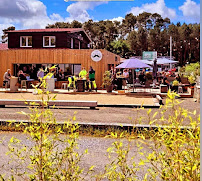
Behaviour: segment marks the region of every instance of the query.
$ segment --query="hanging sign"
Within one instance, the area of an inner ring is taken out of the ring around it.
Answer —
[[[92,51],[91,55],[91,59],[96,62],[100,61],[102,58],[102,52],[98,50],[93,50],[95,51]]]

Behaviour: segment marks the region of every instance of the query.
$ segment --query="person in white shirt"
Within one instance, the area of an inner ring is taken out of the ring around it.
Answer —
[[[3,86],[4,84],[4,87],[7,82],[7,87],[11,86],[10,85],[10,84],[11,70],[9,69],[8,68],[7,72],[4,73],[3,80]]]
[[[129,76],[129,71],[128,73],[127,69],[124,69],[123,75],[125,80],[129,81],[128,80]]]

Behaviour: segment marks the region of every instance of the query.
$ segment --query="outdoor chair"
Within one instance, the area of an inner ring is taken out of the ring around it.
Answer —
[[[3,81],[3,88],[7,89],[8,87],[8,81]]]
[[[62,90],[62,88],[66,89],[67,87],[67,83],[62,83],[61,88]]]
[[[22,88],[26,88],[27,91],[27,89],[26,80],[21,80],[21,91],[22,89]]]
[[[183,93],[183,89],[182,86],[179,85],[178,88],[178,93]]]

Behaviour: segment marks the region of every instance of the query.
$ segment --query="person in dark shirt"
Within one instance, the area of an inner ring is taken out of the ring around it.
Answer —
[[[167,85],[169,89],[170,84],[168,80],[167,79],[166,74],[163,74],[163,80],[162,80],[164,85]]]
[[[16,85],[19,86],[21,85],[21,81],[23,80],[27,80],[26,76],[25,75],[21,69],[18,74],[18,81]]]
[[[181,82],[181,76],[180,78],[179,73],[176,77],[176,79],[180,84]]]
[[[90,66],[89,75],[88,73],[89,77],[89,90],[90,92],[92,88],[90,87],[92,87],[91,84],[93,84],[93,86],[97,93],[97,86],[95,80],[95,70],[93,70],[92,66]]]
[[[141,84],[145,84],[146,79],[145,78],[145,74],[142,72],[141,72],[138,78],[139,78],[139,80]]]

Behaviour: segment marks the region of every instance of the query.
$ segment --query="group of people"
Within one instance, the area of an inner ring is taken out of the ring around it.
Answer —
[[[8,70],[4,73],[3,78],[3,86],[8,87],[6,88],[10,87],[10,82],[11,74],[11,70],[10,69],[6,69]],[[22,80],[27,80],[26,76],[21,69],[18,73],[18,79],[17,86],[20,85]]]
[[[121,78],[122,82],[121,85],[123,85],[123,86],[127,84],[127,83],[132,84],[134,79],[135,82],[139,81],[138,82],[141,84],[145,84],[146,80],[145,72],[145,68],[136,75],[136,71],[134,71],[134,74],[133,74],[131,69],[124,69],[123,72],[119,71],[113,67],[111,67],[110,74],[111,72],[112,83],[112,85],[113,83],[115,90],[117,86],[118,87],[119,82],[118,78]],[[137,81],[136,79],[136,77],[138,77]]]
[[[97,86],[95,80],[95,71],[92,67],[91,65],[88,73],[85,68],[86,67],[83,67],[79,74],[79,78],[85,80],[85,84],[84,82],[85,86],[84,84],[86,90],[89,89],[87,90],[92,91],[92,86],[97,93]]]
[[[169,77],[173,77],[176,79],[173,79],[179,82],[177,83],[181,83],[181,78],[179,74],[175,75],[174,71],[170,76],[169,72],[162,72],[161,77],[162,75],[162,82],[161,83],[168,86],[169,89],[172,85],[172,83],[168,81],[168,77],[171,76]]]
[[[79,74],[79,79],[85,80],[85,89],[91,91],[92,91],[92,88],[97,91],[97,86],[95,80],[95,70],[94,70],[91,65],[90,68],[88,72],[85,70],[85,67],[83,67]],[[3,86],[11,87],[10,86],[11,70],[9,69],[4,73],[3,80]],[[68,76],[68,91],[72,86],[75,90],[76,88],[76,80],[78,79],[76,76],[72,75],[70,76]],[[18,77],[18,81],[17,86],[20,86],[22,80],[27,80],[27,77],[25,73],[21,70],[20,69],[17,75]],[[41,81],[47,72],[42,67],[38,70],[37,75],[37,79],[38,79],[40,83]],[[61,68],[58,73],[58,74],[61,79],[61,80],[65,80],[64,72],[63,72]],[[52,71],[54,78],[54,75],[55,71]],[[50,70],[49,71],[50,73]]]

